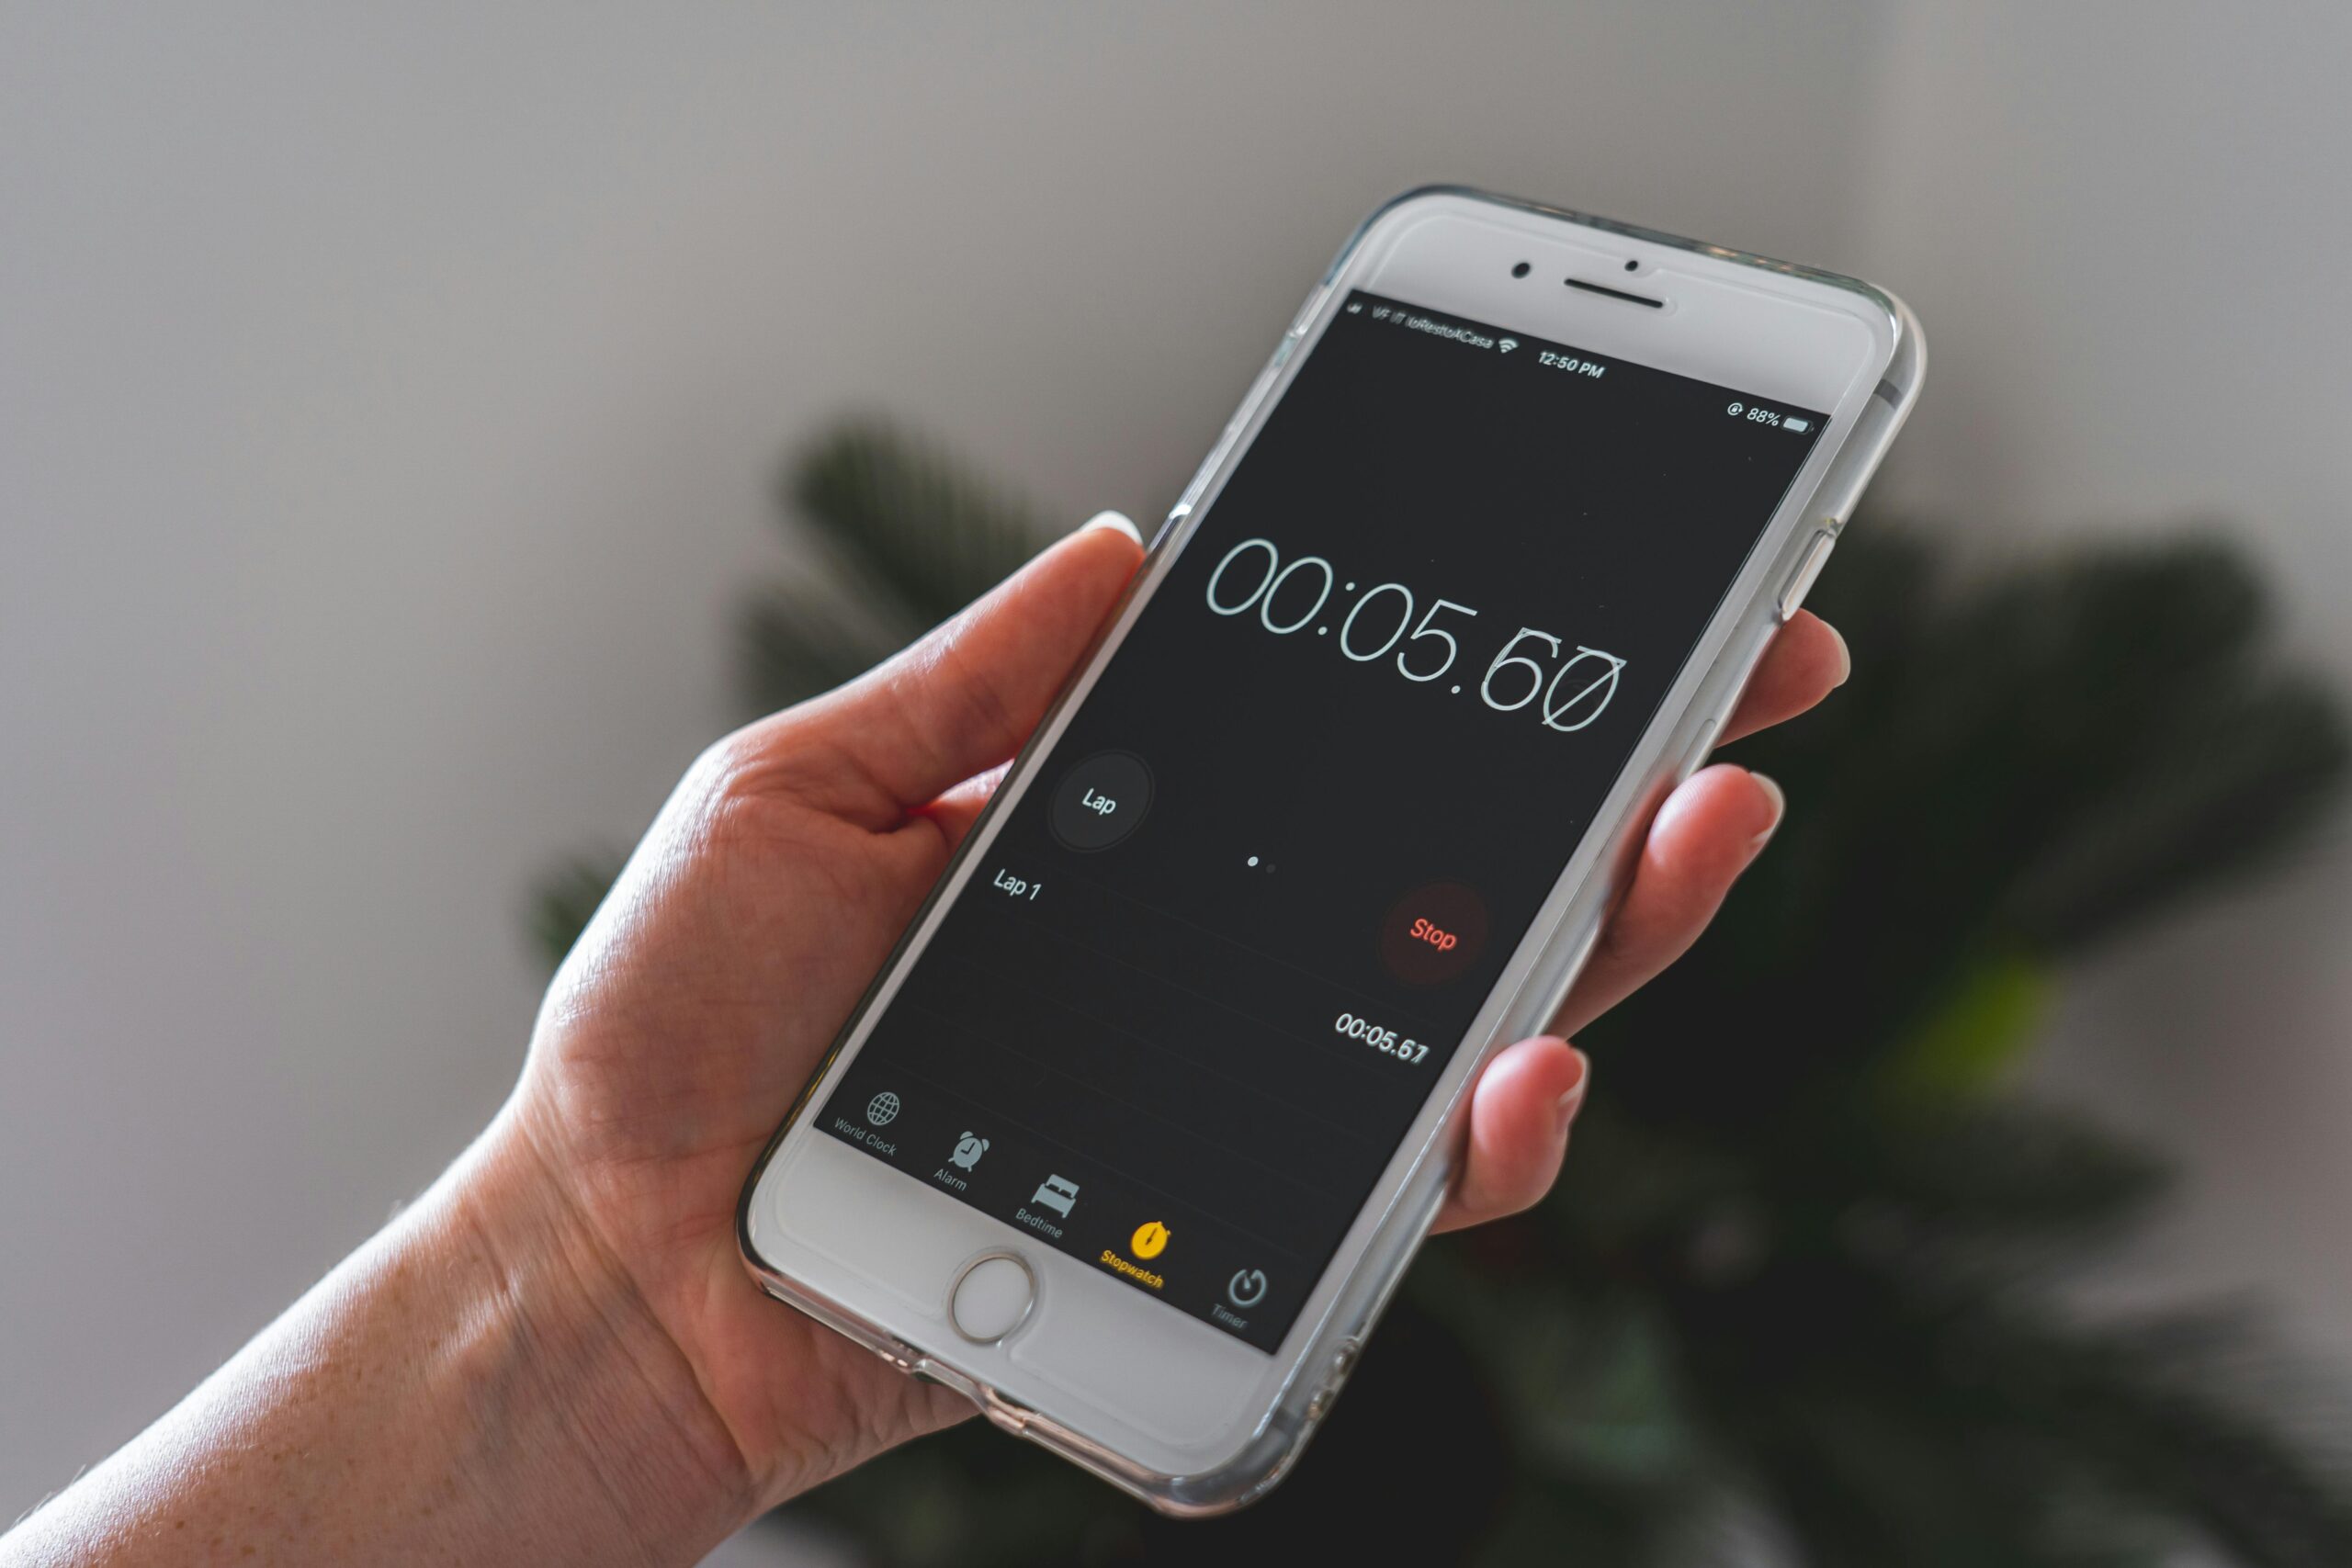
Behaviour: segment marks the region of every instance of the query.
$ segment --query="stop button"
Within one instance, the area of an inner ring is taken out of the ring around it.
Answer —
[[[1433,883],[1413,890],[1395,903],[1381,924],[1378,941],[1380,962],[1394,977],[1411,985],[1434,985],[1452,980],[1470,968],[1481,953],[1488,933],[1488,919],[1482,900],[1474,890],[1459,883]]]

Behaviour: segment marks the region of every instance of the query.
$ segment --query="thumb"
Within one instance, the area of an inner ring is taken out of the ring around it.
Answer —
[[[800,716],[819,754],[835,758],[822,804],[852,819],[885,829],[959,783],[1010,758],[1025,742],[1124,591],[1142,558],[1139,532],[1125,515],[1107,511],[1046,550],[983,598],[877,669],[809,705]]]

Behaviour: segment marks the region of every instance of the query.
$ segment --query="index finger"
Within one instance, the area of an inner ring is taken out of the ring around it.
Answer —
[[[1775,633],[1716,744],[1721,744],[1782,722],[1810,709],[1848,679],[1851,670],[1851,659],[1843,638],[1830,624],[1802,609]]]

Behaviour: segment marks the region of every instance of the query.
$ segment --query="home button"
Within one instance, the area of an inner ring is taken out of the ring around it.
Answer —
[[[957,1333],[973,1343],[990,1344],[1001,1339],[1023,1325],[1034,1303],[1036,1284],[1029,1266],[1015,1254],[1001,1252],[984,1255],[966,1266],[953,1288],[950,1300],[950,1321]]]

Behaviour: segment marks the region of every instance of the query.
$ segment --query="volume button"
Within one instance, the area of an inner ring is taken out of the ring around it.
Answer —
[[[1829,557],[1838,533],[1838,525],[1834,522],[1817,530],[1781,591],[1776,604],[1777,619],[1783,625],[1793,617]]]
[[[1341,1342],[1320,1385],[1310,1399],[1306,1413],[1308,1422],[1317,1422],[1325,1415],[1351,1371],[1361,1346],[1360,1340],[1351,1337]]]
[[[1302,338],[1311,325],[1317,311],[1331,289],[1331,285],[1320,285],[1312,291],[1285,333],[1286,338],[1293,339]]]
[[[1703,764],[1710,754],[1722,726],[1723,715],[1707,720],[1679,765],[1677,782],[1687,779]]]

